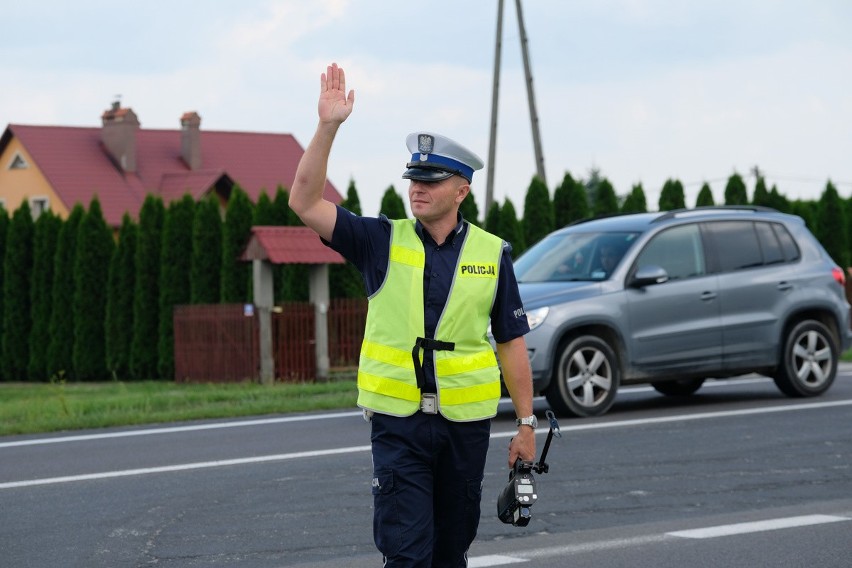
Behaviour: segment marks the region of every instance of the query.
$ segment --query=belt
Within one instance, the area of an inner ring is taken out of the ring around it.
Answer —
[[[420,408],[421,412],[425,414],[437,414],[437,393],[422,393],[421,395]]]

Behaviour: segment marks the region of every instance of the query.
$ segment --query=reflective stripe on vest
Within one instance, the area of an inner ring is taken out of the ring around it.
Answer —
[[[434,338],[455,343],[454,351],[433,351],[440,412],[451,421],[470,421],[493,417],[496,413],[500,392],[499,368],[486,332],[495,295],[503,244],[501,239],[469,224],[447,301],[438,323]],[[358,371],[359,407],[400,417],[411,415],[419,409],[420,394],[414,374],[411,351],[417,338],[424,336],[423,277],[425,254],[412,220],[393,220],[392,224],[389,263],[384,283],[370,299]]]

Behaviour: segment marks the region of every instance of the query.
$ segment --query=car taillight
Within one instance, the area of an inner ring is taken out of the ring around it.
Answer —
[[[832,274],[836,282],[841,286],[845,286],[846,279],[844,271],[840,267],[836,266],[832,268]]]

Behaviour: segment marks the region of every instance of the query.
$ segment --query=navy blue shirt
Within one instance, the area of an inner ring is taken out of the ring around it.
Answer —
[[[390,247],[391,223],[384,215],[378,218],[357,216],[338,205],[336,225],[329,246],[355,265],[363,276],[367,295],[371,296],[380,288],[386,276]],[[425,259],[423,288],[425,337],[433,338],[437,324],[446,304],[467,226],[459,213],[457,227],[439,244],[417,220],[415,228],[424,245]],[[491,312],[491,332],[496,342],[503,343],[524,335],[530,330],[520,297],[512,263],[509,244],[504,244],[498,277],[497,290]],[[426,376],[426,392],[436,390],[431,352],[427,350],[424,354],[423,368]]]

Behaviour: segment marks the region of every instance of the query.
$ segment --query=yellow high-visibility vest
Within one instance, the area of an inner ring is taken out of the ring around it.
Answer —
[[[496,290],[503,243],[501,239],[468,223],[466,236],[453,277],[450,294],[437,326],[434,339],[454,343],[454,350],[433,350],[439,412],[452,421],[472,421],[495,416],[500,395],[500,374],[495,355],[486,334]],[[418,338],[424,337],[423,275],[425,256],[423,245],[414,228],[414,220],[392,220],[388,272],[380,289],[370,298],[358,374],[358,406],[371,411],[398,416],[410,416],[419,409],[421,393],[415,377],[412,350]]]

